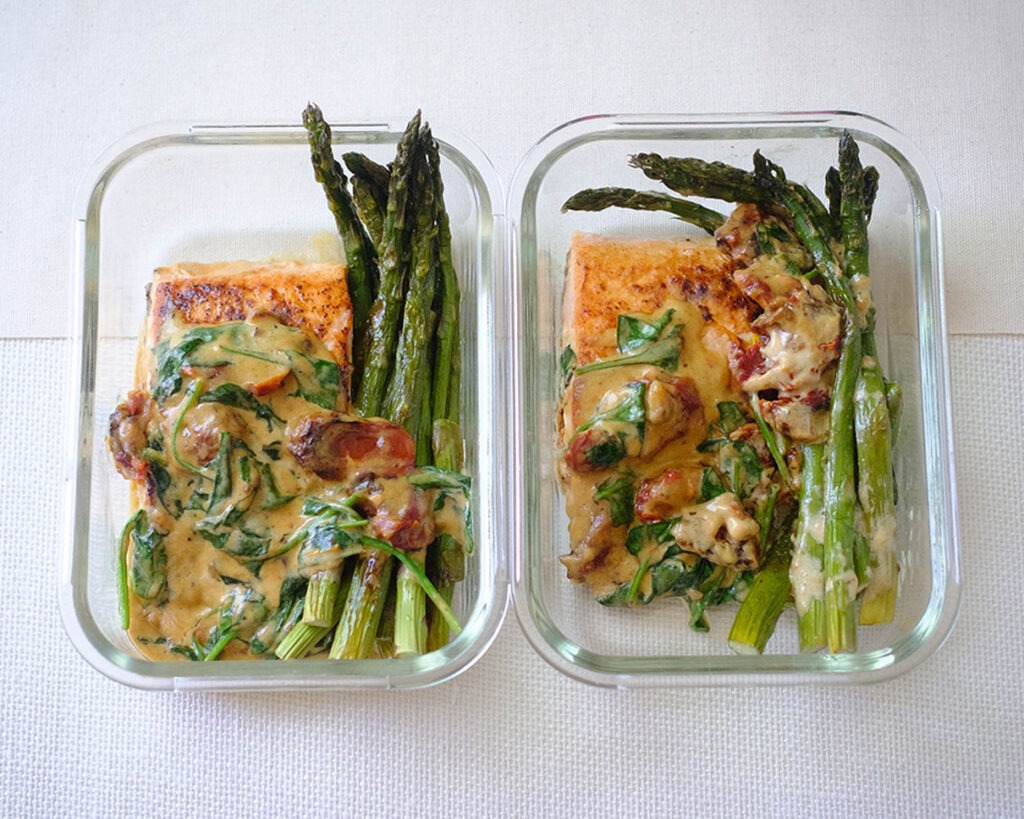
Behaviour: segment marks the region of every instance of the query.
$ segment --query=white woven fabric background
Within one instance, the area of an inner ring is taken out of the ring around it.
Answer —
[[[1024,633],[1017,614],[1024,490],[1019,424],[1024,398],[1024,289],[1019,286],[1024,233],[1019,231],[1024,129],[1024,6],[1011,0],[731,3],[685,0],[583,4],[530,0],[481,4],[468,0],[279,3],[266,0],[72,3],[0,1],[0,373],[0,646],[0,817],[438,816],[1024,816]],[[848,109],[873,114],[903,132],[931,162],[942,190],[965,585],[960,619],[948,643],[922,665],[894,681],[867,687],[612,692],[588,688],[563,677],[535,656],[511,614],[490,651],[462,677],[428,691],[219,695],[143,693],[110,682],[79,658],[60,626],[55,595],[60,514],[53,500],[68,458],[57,433],[63,422],[60,369],[66,357],[68,250],[75,187],[98,152],[131,129],[161,120],[295,121],[308,98],[318,101],[333,119],[403,118],[420,106],[432,121],[467,135],[490,157],[506,189],[521,156],[548,130],[571,118],[597,113]]]
[[[110,682],[80,659],[61,629],[55,599],[58,523],[51,499],[67,457],[53,431],[61,426],[63,397],[50,375],[71,349],[64,341],[0,340],[0,368],[12,386],[0,394],[0,583],[4,625],[0,630],[0,816],[214,817],[219,816],[609,816],[662,814],[716,816],[1015,816],[1024,809],[1024,637],[1015,603],[1024,489],[1016,427],[1024,396],[1024,339],[1017,337],[958,337],[951,343],[965,588],[959,621],[944,648],[898,680],[861,688],[788,688],[619,692],[589,688],[561,676],[535,656],[511,615],[491,649],[478,664],[449,684],[419,692],[204,694],[139,692]]]

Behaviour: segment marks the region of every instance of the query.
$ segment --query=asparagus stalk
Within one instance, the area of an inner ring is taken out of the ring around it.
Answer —
[[[826,173],[825,180],[825,192],[828,203],[828,211],[833,230],[833,235],[839,239],[841,220],[840,212],[842,193],[838,168],[830,167]]]
[[[412,556],[388,543],[369,536],[362,537],[364,543],[390,555],[411,571],[422,587],[427,597],[434,605],[437,611],[448,623],[451,629],[457,633],[461,633],[461,627],[453,612],[438,591],[423,569]]]
[[[873,210],[873,206],[878,192],[879,176],[878,170],[874,166],[870,166],[863,171],[863,198],[866,220],[870,222]]]
[[[386,211],[391,172],[389,167],[376,162],[364,154],[356,152],[345,152],[342,157],[352,176],[353,180],[364,180],[367,184],[367,189],[372,195],[377,206],[382,212]]]
[[[395,606],[394,651],[396,657],[413,656],[423,654],[427,647],[427,614],[425,593],[415,576],[404,564],[399,568],[397,580],[397,594]]]
[[[393,572],[393,562],[387,552],[375,548],[362,557],[356,566],[352,577],[351,586],[335,632],[329,655],[331,659],[361,659],[369,656],[374,645]]]
[[[439,273],[438,291],[440,320],[432,386],[432,442],[434,463],[441,468],[456,472],[463,468],[462,439],[460,429],[460,290],[452,258],[451,235],[448,217],[443,198],[443,183],[437,144],[432,142],[426,149],[435,195],[436,217],[438,225],[437,249]],[[456,583],[465,577],[465,547],[450,534],[442,534],[429,546],[427,563],[428,573],[445,603],[450,605]],[[450,636],[450,624],[436,607],[430,610],[426,650],[433,651],[446,645]]]
[[[444,599],[449,605],[453,597],[455,585],[465,577],[465,548],[450,534],[443,534],[437,538],[428,551],[427,569],[439,593]],[[448,643],[450,635],[450,628],[446,619],[435,608],[430,615],[427,638],[427,651],[438,650]]]
[[[370,190],[367,181],[353,176],[352,181],[352,195],[357,212],[365,227],[368,235],[374,247],[380,247],[384,228],[384,217],[387,207],[380,208],[375,200],[373,191]]]
[[[390,171],[388,167],[378,164],[364,155],[356,152],[343,153],[343,158],[350,171],[352,179],[352,195],[358,213],[366,228],[368,234],[375,247],[380,247],[387,205]]]
[[[335,609],[340,590],[342,570],[341,564],[335,568],[319,570],[310,577],[307,589],[302,621],[311,625],[324,627],[333,625]]]
[[[395,657],[395,623],[397,592],[395,583],[391,583],[388,588],[388,592],[378,626],[377,635],[374,642],[376,655],[383,658]]]
[[[358,381],[367,347],[367,326],[378,280],[377,259],[376,251],[359,218],[347,189],[347,179],[340,165],[333,157],[331,131],[318,107],[310,102],[303,114],[303,123],[308,132],[312,163],[316,179],[323,187],[345,249],[348,287],[352,304],[353,330],[353,380]],[[358,388],[358,383],[354,383],[352,388]]]
[[[394,369],[385,400],[385,415],[391,420],[404,426],[416,440],[416,462],[418,466],[429,465],[431,458],[429,423],[429,404],[434,316],[431,309],[435,295],[438,226],[434,187],[428,152],[434,142],[429,126],[425,125],[421,130],[419,155],[415,173],[415,220],[412,233],[412,260],[401,333]],[[404,565],[398,569],[395,623],[395,655],[402,656],[422,654],[426,648],[426,598],[422,588],[408,567]],[[426,554],[422,552],[412,556],[421,568]]]
[[[415,438],[419,432],[420,412],[430,372],[430,349],[434,328],[431,306],[433,302],[435,285],[434,264],[437,232],[433,189],[429,182],[429,172],[423,148],[433,140],[428,125],[422,129],[414,176],[414,201],[410,204],[409,213],[414,219],[411,242],[411,267],[404,302],[404,312],[391,375],[383,403],[383,416],[408,430]]]
[[[870,545],[870,579],[863,593],[860,612],[860,624],[869,625],[891,622],[894,617],[898,569],[894,546],[895,522],[894,484],[892,471],[890,426],[881,371],[873,359],[866,359],[857,387],[856,431],[858,464],[858,494],[863,521]]]
[[[788,184],[792,192],[803,205],[814,224],[817,232],[824,242],[828,243],[830,240],[839,238],[839,226],[834,220],[829,210],[814,193],[805,186],[796,183],[790,182]]]
[[[437,143],[432,140],[426,145],[427,159],[434,196],[437,226],[437,262],[440,275],[437,290],[440,296],[438,335],[432,387],[433,419],[435,425],[443,419],[459,424],[460,376],[460,290],[452,258],[450,225],[443,197],[444,189]],[[443,468],[455,470],[461,467],[461,463],[454,465],[440,462],[446,456],[435,447],[435,462]]]
[[[330,632],[331,626],[319,626],[303,621],[298,621],[274,650],[274,654],[280,659],[298,659],[303,657]]]
[[[641,153],[630,157],[629,165],[641,170],[646,176],[663,184],[683,196],[698,196],[734,202],[745,202],[770,204],[770,197],[750,172],[719,162],[709,162],[693,158],[663,157],[654,153]]]
[[[347,569],[341,572],[341,580],[333,596],[332,609],[328,615],[322,619],[323,624],[306,620],[304,609],[302,619],[298,619],[273,650],[278,659],[295,659],[303,657],[335,628],[341,615],[343,605],[349,593],[352,577],[351,573]],[[311,599],[308,588],[303,602],[303,606],[309,606]],[[345,563],[351,564],[352,560]]]
[[[894,548],[895,514],[894,482],[892,473],[890,416],[886,396],[886,383],[878,360],[874,337],[874,307],[870,303],[867,224],[870,205],[877,189],[877,176],[872,176],[862,167],[856,142],[847,132],[840,139],[839,168],[842,189],[841,216],[845,271],[856,291],[861,294],[860,307],[865,319],[862,333],[864,358],[856,387],[855,429],[857,448],[858,481],[857,489],[864,528],[870,544],[870,577],[861,602],[860,622],[865,625],[891,622],[894,615],[898,571]]]
[[[396,581],[397,593],[394,604],[393,653],[398,657],[423,654],[427,648],[427,606],[424,591],[410,568],[403,564],[399,567]],[[431,462],[431,448],[429,394],[430,383],[428,379],[426,400],[421,404],[416,447],[416,464],[428,466]],[[425,564],[426,548],[410,556],[421,568]]]
[[[787,182],[781,169],[756,152],[754,158],[755,176],[768,194],[789,213],[796,232],[811,254],[833,300],[843,311],[842,346],[831,400],[829,437],[826,456],[824,505],[826,522],[824,540],[826,632],[829,651],[847,652],[856,650],[856,607],[857,581],[854,565],[855,517],[857,498],[855,483],[854,393],[861,362],[861,335],[858,309],[851,289],[826,235],[822,234],[814,214],[805,204],[803,192],[798,192]]]
[[[903,408],[903,394],[902,387],[899,383],[885,379],[885,396],[890,420],[891,438],[891,446],[895,447],[900,432]],[[875,352],[870,351],[869,355],[875,356]]]
[[[562,211],[599,211],[611,207],[618,207],[637,210],[652,211],[665,211],[671,213],[683,221],[693,224],[711,234],[724,224],[726,218],[718,212],[695,203],[664,193],[649,191],[640,191],[616,187],[599,188],[582,190],[571,197],[562,205]]]
[[[790,577],[797,614],[799,643],[801,652],[813,652],[825,647],[826,641],[823,566],[823,539],[825,523],[823,513],[824,475],[824,444],[808,444],[801,449],[803,459],[799,511],[790,572]]]
[[[365,417],[380,416],[384,409],[385,394],[399,336],[406,275],[406,242],[405,228],[411,181],[419,145],[420,115],[418,111],[408,124],[398,144],[396,157],[389,179],[387,207],[380,244],[380,285],[368,322],[369,340],[363,375],[355,402],[358,412]],[[388,554],[379,550],[372,550],[359,558],[353,577],[352,586],[335,633],[330,654],[331,658],[365,658],[371,653],[394,569]]]
[[[370,311],[368,323],[368,342],[362,381],[359,386],[355,403],[358,411],[364,417],[378,416],[381,412],[401,322],[402,300],[406,277],[403,261],[406,241],[405,224],[410,182],[418,143],[420,116],[418,111],[409,123],[398,144],[397,154],[389,182],[388,201],[380,247],[380,284],[376,299]]]
[[[791,592],[789,573],[792,552],[791,525],[792,515],[784,515],[768,528],[771,532],[770,539],[770,549],[735,617],[728,638],[729,645],[734,652],[742,654],[761,654],[775,629],[778,619],[790,597]]]

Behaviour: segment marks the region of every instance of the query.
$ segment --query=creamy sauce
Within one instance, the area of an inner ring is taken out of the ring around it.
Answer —
[[[870,284],[871,280],[869,276],[858,275],[849,280],[859,315],[862,321],[866,320],[867,316],[874,308],[871,292]]]
[[[717,565],[746,569],[755,568],[758,562],[758,538],[760,530],[758,524],[744,509],[736,495],[732,493],[724,493],[703,504],[695,505],[682,510],[679,521],[671,528],[673,540],[684,550],[706,558]]]
[[[859,582],[855,571],[850,569],[836,575],[827,579],[825,583],[825,589],[826,593],[830,592],[837,587],[845,587],[845,593],[846,600],[850,601],[854,600],[858,592]]]
[[[789,574],[795,604],[798,615],[803,617],[807,612],[814,601],[824,599],[825,586],[823,569],[821,560],[803,551],[794,551]]]
[[[624,549],[628,526],[604,526],[599,534],[592,532],[595,522],[607,518],[607,503],[592,499],[598,486],[625,467],[634,476],[637,486],[643,480],[657,477],[669,469],[696,470],[713,462],[709,456],[698,452],[697,446],[707,435],[707,424],[718,419],[718,402],[743,400],[731,377],[727,358],[718,345],[705,343],[708,327],[698,307],[688,302],[669,300],[662,307],[675,310],[674,320],[682,325],[679,365],[667,371],[668,376],[691,378],[699,397],[701,416],[691,420],[682,433],[659,441],[657,427],[671,416],[658,381],[659,369],[646,365],[626,365],[574,375],[566,389],[558,418],[563,447],[569,444],[578,428],[599,411],[615,404],[621,397],[623,384],[643,378],[655,385],[646,392],[647,427],[643,452],[633,448],[624,462],[612,468],[590,472],[573,471],[561,465],[560,476],[570,517],[569,535],[575,551],[561,559],[574,579],[586,581],[599,596],[631,580],[644,556],[633,556]],[[614,347],[614,330],[609,330],[605,343]],[[659,448],[651,452],[655,440]]]
[[[808,535],[820,544],[824,542],[825,536],[825,516],[822,510],[818,513],[808,516],[804,523]]]
[[[165,645],[189,646],[195,638],[203,643],[219,618],[213,615],[237,584],[253,589],[269,612],[278,606],[281,581],[296,570],[296,550],[284,551],[288,538],[304,521],[301,511],[304,495],[330,496],[333,489],[301,470],[286,447],[286,419],[326,409],[300,396],[298,379],[289,366],[289,354],[307,365],[309,360],[332,362],[332,357],[315,336],[283,325],[268,315],[222,327],[222,334],[203,346],[195,358],[209,366],[185,367],[180,387],[158,408],[156,422],[163,441],[163,461],[169,483],[162,502],[138,486],[139,502],[155,527],[164,533],[163,546],[166,556],[166,598],[151,601],[132,594],[130,634],[145,655],[158,660],[173,657]],[[204,493],[213,491],[222,432],[233,442],[225,452],[235,470],[242,457],[248,461],[248,483],[234,473],[231,495],[212,508],[189,508]],[[247,409],[216,402],[196,403],[189,391],[211,394],[225,385],[239,385],[250,395],[252,390],[265,391],[259,400],[271,413],[266,420]],[[265,547],[235,545],[242,531],[234,526],[206,527],[202,524],[230,507],[239,509],[246,504],[239,521]],[[169,349],[178,348],[197,327],[166,322],[164,342]],[[220,656],[227,659],[247,654],[247,644],[237,639],[228,644]],[[153,355],[143,380],[156,388],[158,356]],[[197,524],[214,538],[227,537],[225,547],[218,548],[197,530]],[[337,391],[331,410],[345,405],[344,391]],[[281,496],[294,496],[292,500],[276,506],[271,487]],[[273,362],[259,356],[264,351],[277,353]],[[252,559],[242,559],[242,552],[253,552]]]
[[[148,427],[149,456],[163,469],[156,492],[143,480],[134,483],[135,502],[161,536],[166,578],[159,593],[148,598],[131,593],[129,634],[145,657],[162,660],[182,657],[171,648],[207,644],[225,610],[235,604],[232,620],[237,637],[226,644],[220,659],[251,657],[249,639],[279,605],[285,578],[310,575],[316,567],[299,566],[299,551],[290,540],[310,518],[302,512],[307,498],[339,503],[352,495],[354,480],[326,481],[299,465],[287,444],[294,422],[308,416],[345,410],[348,404],[337,363],[316,335],[282,324],[271,316],[258,316],[249,321],[207,326],[164,324],[164,338],[154,352],[141,358],[148,366],[140,379],[155,395]],[[403,509],[411,493],[427,493],[422,507],[430,511],[438,494],[411,486],[405,478],[375,479],[370,497],[378,509]],[[446,500],[429,525],[464,542],[465,500]],[[203,332],[210,338],[190,351],[183,366],[167,366],[173,351]],[[128,576],[145,568],[129,547]],[[167,375],[178,372],[179,382],[165,387]]]

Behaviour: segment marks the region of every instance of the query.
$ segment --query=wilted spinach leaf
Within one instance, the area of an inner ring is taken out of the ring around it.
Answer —
[[[268,404],[261,402],[250,392],[237,384],[225,383],[203,393],[198,397],[198,403],[219,403],[224,405],[247,410],[252,412],[259,418],[267,423],[268,431],[272,429],[274,423],[284,426],[284,421],[273,412]]]
[[[610,477],[601,483],[596,489],[593,496],[594,501],[608,500],[612,523],[617,526],[627,525],[632,521],[635,496],[635,485],[634,476],[630,473]]]
[[[217,338],[224,332],[226,325],[210,327],[195,327],[186,331],[178,345],[172,347],[169,341],[163,341],[157,344],[154,350],[156,357],[156,384],[153,390],[153,396],[160,403],[179,391],[182,385],[182,369],[185,364],[191,364],[195,366],[211,366],[219,362],[203,362],[196,357],[201,346]]]
[[[163,541],[165,534],[154,527],[145,513],[139,513],[134,518],[134,525],[130,532],[132,544],[132,559],[130,577],[132,589],[141,598],[151,600],[163,596],[167,589],[166,566],[167,558],[166,549]]]
[[[617,325],[617,347],[619,352],[624,354],[632,352],[659,339],[675,314],[675,309],[669,309],[659,318],[652,322],[638,317],[626,315],[619,315]]]
[[[642,524],[631,528],[627,534],[626,547],[630,554],[637,555],[645,546],[653,543],[658,545],[666,543],[672,539],[671,532],[672,527],[678,522],[678,517],[668,520]]]
[[[562,389],[564,390],[571,379],[577,364],[577,358],[575,352],[572,347],[567,345],[563,350],[560,356],[559,362],[562,382]]]
[[[698,503],[704,503],[728,491],[716,470],[710,467],[705,467],[702,472],[701,480],[698,499]]]

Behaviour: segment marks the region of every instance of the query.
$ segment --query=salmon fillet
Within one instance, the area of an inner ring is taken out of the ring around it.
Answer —
[[[736,339],[747,334],[761,309],[734,282],[735,259],[712,243],[683,239],[649,240],[574,234],[568,258],[563,308],[562,347],[572,347],[578,367],[619,356],[616,331],[620,314],[656,319],[672,308],[679,326],[680,358],[670,371],[637,363],[573,374],[565,386],[557,422],[564,454],[559,469],[569,520],[570,553],[560,557],[571,580],[588,583],[598,598],[631,581],[639,567],[639,559],[625,548],[630,523],[614,522],[608,503],[597,498],[599,488],[625,473],[640,486],[661,486],[671,474],[677,483],[671,502],[681,507],[695,502],[704,457],[697,447],[707,434],[707,422],[717,418],[719,401],[738,399],[726,352]],[[627,425],[598,421],[600,408],[614,406],[640,384],[644,384],[644,430],[639,453],[630,452],[610,467],[603,458],[602,444],[629,430]]]
[[[573,237],[568,260],[566,291],[563,306],[563,346],[572,346],[580,365],[615,354],[614,330],[620,313],[658,315],[668,299],[696,304],[705,316],[736,337],[747,331],[760,310],[733,281],[731,274],[735,263],[730,256],[714,245],[685,240],[643,240],[576,233]]]
[[[274,315],[281,323],[316,334],[344,371],[348,368],[351,358],[352,311],[346,280],[346,266],[337,263],[265,262],[235,261],[220,263],[182,263],[157,269],[148,291],[149,309],[145,332],[146,346],[152,349],[168,331],[168,325],[213,324],[247,320],[262,314]]]

